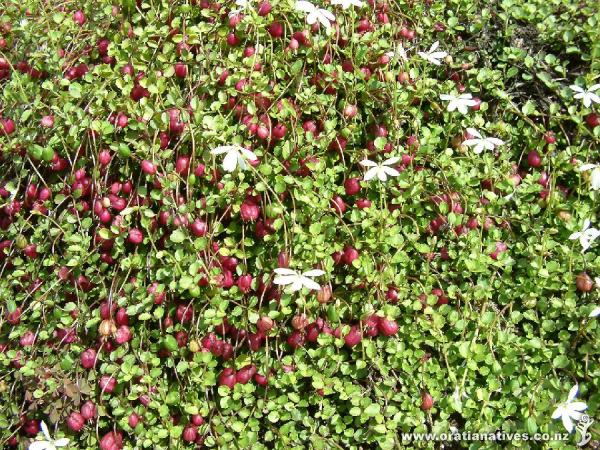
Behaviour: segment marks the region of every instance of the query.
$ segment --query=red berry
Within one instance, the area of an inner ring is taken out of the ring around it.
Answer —
[[[128,423],[131,428],[135,428],[139,422],[139,416],[134,412],[132,413],[131,413],[128,419]]]
[[[121,450],[123,447],[123,441],[121,432],[107,432],[102,438],[100,442],[100,450]]]
[[[359,193],[361,188],[360,183],[360,179],[358,178],[348,178],[344,183],[345,193],[350,196],[355,195]]]
[[[528,164],[532,167],[537,167],[541,166],[542,162],[541,156],[539,154],[536,150],[531,150],[533,151],[530,151],[527,157]]]
[[[226,386],[230,388],[231,389],[233,389],[236,383],[236,376],[232,368],[225,368],[221,373],[218,378],[218,382],[220,386]]]
[[[81,353],[80,358],[82,366],[86,369],[90,369],[94,367],[96,363],[97,355],[96,351],[95,350],[90,348],[90,349],[85,350]]]
[[[189,425],[184,428],[184,430],[182,436],[183,440],[187,442],[193,442],[197,440],[198,434],[197,427],[193,425]]]
[[[129,242],[130,242],[135,245],[138,245],[142,243],[144,238],[142,231],[136,228],[132,228],[134,229],[129,230],[128,238]]]
[[[0,135],[8,135],[12,134],[15,130],[15,124],[13,120],[11,119],[2,118],[1,120],[0,118]]]
[[[429,410],[433,407],[434,401],[431,395],[427,392],[423,392],[421,396],[421,409],[425,411]]]
[[[399,326],[398,326],[397,322],[393,320],[389,320],[385,318],[380,318],[379,323],[379,331],[385,336],[390,336],[395,335],[398,331]]]
[[[141,163],[141,168],[144,173],[151,175],[156,173],[157,172],[157,168],[155,164],[147,160],[143,160]]]
[[[83,417],[88,421],[89,421],[93,420],[96,416],[97,412],[97,409],[94,403],[90,400],[87,400],[81,407],[80,412]]]
[[[83,429],[85,425],[85,419],[81,413],[77,412],[72,412],[67,419],[67,425],[69,429],[77,433]]]
[[[186,64],[182,63],[176,63],[174,66],[175,75],[179,78],[184,78],[187,76],[188,72],[188,68]]]
[[[345,345],[350,348],[354,347],[355,346],[359,343],[360,343],[362,339],[362,335],[359,328],[356,326],[352,326],[350,330],[346,336],[344,337]]]
[[[355,249],[351,247],[348,247],[344,250],[343,255],[343,260],[344,264],[349,265],[351,265],[353,261],[357,259],[359,256],[359,252]]]
[[[586,118],[586,123],[587,123],[589,127],[594,128],[600,125],[600,116],[596,113],[590,113]]]
[[[202,237],[206,235],[207,231],[207,223],[200,219],[195,219],[190,225],[190,229],[193,235],[197,237]]]
[[[81,26],[86,22],[86,19],[84,14],[83,11],[79,10],[73,14],[73,18],[74,22]]]
[[[99,382],[99,386],[101,390],[107,393],[112,393],[116,387],[116,379],[113,377],[108,375],[104,375],[100,378]]]

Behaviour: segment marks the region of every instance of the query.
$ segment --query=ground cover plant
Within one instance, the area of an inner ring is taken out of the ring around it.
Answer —
[[[586,439],[591,447],[600,440],[600,224],[600,117],[600,12],[596,1],[552,0],[401,0],[240,0],[220,3],[207,0],[77,1],[3,0],[0,17],[0,448],[160,449],[183,448],[298,449],[442,448],[440,442],[408,442],[401,433],[564,433],[565,441],[453,442],[443,448],[575,448]]]

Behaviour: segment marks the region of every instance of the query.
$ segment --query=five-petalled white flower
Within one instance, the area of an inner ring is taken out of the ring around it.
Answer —
[[[304,287],[310,290],[320,290],[321,286],[311,278],[323,275],[326,273],[320,269],[316,269],[301,273],[291,269],[285,268],[278,268],[274,270],[276,276],[273,281],[276,284],[285,286],[290,285],[290,292],[299,291]]]
[[[435,41],[427,52],[418,52],[418,55],[429,62],[435,65],[441,65],[441,59],[447,57],[448,53],[444,51],[437,51],[439,45],[439,41]]]
[[[457,110],[463,114],[467,114],[469,107],[477,105],[476,101],[472,99],[471,93],[461,94],[462,95],[457,96],[453,94],[441,94],[440,99],[445,101],[449,101],[447,107],[447,111],[452,112],[455,110]]]
[[[467,133],[473,137],[462,142],[469,147],[474,147],[474,153],[479,154],[485,150],[494,150],[495,147],[503,145],[505,142],[497,138],[492,137],[488,137],[484,138],[476,129],[472,128],[467,128]]]
[[[590,183],[592,190],[600,190],[600,164],[585,164],[577,168],[578,171],[582,172],[591,170]]]
[[[363,8],[364,4],[361,0],[332,0],[331,3],[333,5],[341,5],[343,10],[345,10],[351,7],[351,6],[355,6],[359,8]]]
[[[589,108],[592,103],[600,103],[600,96],[594,92],[600,88],[600,84],[594,84],[590,88],[586,90],[576,85],[571,85],[570,89],[577,93],[574,96],[575,99],[581,99],[584,105]]]
[[[46,424],[42,421],[40,425],[41,430],[45,440],[38,440],[31,443],[28,448],[30,450],[55,450],[58,448],[67,446],[70,440],[67,438],[63,438],[55,440],[50,436],[48,428]]]
[[[552,419],[562,419],[563,424],[568,432],[570,433],[574,430],[574,425],[573,421],[579,421],[583,415],[583,411],[587,410],[587,406],[584,402],[574,401],[578,391],[578,385],[576,384],[570,389],[568,396],[567,401],[558,405],[552,415]]]
[[[391,167],[399,161],[399,157],[394,157],[386,160],[379,164],[373,161],[366,159],[360,162],[361,165],[365,167],[370,167],[367,171],[364,176],[364,180],[368,181],[376,177],[381,181],[387,181],[388,176],[393,177],[399,176],[400,173],[395,169]]]
[[[298,11],[304,12],[308,14],[306,19],[308,24],[312,25],[318,21],[320,23],[328,30],[331,28],[331,22],[335,21],[335,16],[330,11],[320,8],[319,8],[312,3],[308,1],[302,0],[298,0],[295,5],[295,9]]]
[[[591,223],[589,219],[585,219],[582,230],[580,232],[576,232],[570,235],[568,239],[573,240],[579,239],[580,243],[582,247],[582,253],[584,253],[600,235],[600,230],[589,226]]]
[[[225,171],[232,172],[239,166],[240,170],[245,170],[247,167],[246,159],[253,161],[257,161],[257,156],[251,151],[238,145],[225,145],[214,148],[210,153],[214,155],[219,155],[225,153],[225,155],[222,166]]]

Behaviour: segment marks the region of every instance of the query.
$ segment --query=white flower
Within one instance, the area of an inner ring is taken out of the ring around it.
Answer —
[[[326,274],[324,271],[317,269],[311,270],[300,274],[294,270],[286,268],[278,268],[273,271],[279,276],[276,276],[273,282],[279,285],[291,285],[290,289],[292,292],[300,290],[304,287],[310,290],[319,290],[321,289],[320,285],[310,278]]]
[[[590,179],[591,183],[591,188],[594,190],[600,190],[600,165],[596,164],[585,164],[576,169],[581,172],[591,170],[591,175]]]
[[[587,409],[587,405],[583,402],[573,402],[578,392],[578,385],[576,384],[570,390],[567,401],[559,405],[558,406],[552,415],[552,419],[562,419],[563,424],[568,432],[571,433],[574,427],[573,420],[577,421],[581,420],[582,412]]]
[[[474,146],[474,153],[479,154],[484,150],[493,150],[497,146],[503,145],[504,141],[494,137],[483,138],[481,134],[477,130],[473,128],[467,128],[467,131],[473,138],[465,140],[462,144],[469,146]]]
[[[468,111],[468,107],[474,106],[478,103],[472,99],[472,95],[470,93],[466,93],[458,96],[451,94],[441,94],[439,99],[446,101],[450,101],[447,107],[447,111],[451,112],[457,110],[463,114],[466,114]]]
[[[396,46],[395,50],[386,53],[386,55],[390,58],[396,58],[405,62],[409,61],[408,60],[408,57],[406,51],[403,46],[401,42],[398,42],[397,46]]]
[[[582,231],[574,233],[569,236],[569,239],[572,240],[579,239],[580,243],[582,247],[582,252],[583,254],[600,235],[600,230],[594,228],[590,228],[590,220],[586,219],[583,226]]]
[[[307,22],[310,26],[318,21],[328,30],[331,28],[331,22],[335,21],[335,16],[330,11],[323,9],[319,8],[312,3],[304,0],[298,0],[295,5],[295,9],[298,11],[304,12],[308,14],[307,18]]]
[[[28,448],[30,450],[55,450],[60,447],[66,447],[69,442],[69,438],[63,438],[56,440],[52,439],[46,425],[42,420],[41,425],[41,430],[46,440],[41,440],[35,441],[30,444]]]
[[[232,17],[242,12],[250,5],[252,0],[236,0],[235,4],[239,7],[229,12],[229,17]]]
[[[376,177],[381,181],[387,181],[387,176],[394,177],[399,176],[399,172],[391,166],[399,161],[399,157],[394,157],[384,161],[380,164],[378,164],[373,161],[366,159],[360,162],[361,165],[365,167],[370,167],[370,169],[365,173],[364,178],[365,181],[368,181]]]
[[[351,6],[355,6],[359,8],[363,7],[364,3],[360,0],[332,0],[331,3],[333,5],[341,5],[343,10],[350,8]]]
[[[418,55],[429,62],[435,65],[441,65],[441,59],[447,57],[448,53],[444,51],[436,51],[439,46],[439,41],[435,41],[427,52],[418,52]]]
[[[214,148],[211,152],[211,154],[215,155],[226,153],[222,166],[225,171],[232,172],[239,166],[241,170],[245,170],[247,166],[245,159],[252,161],[257,160],[257,156],[251,151],[238,145],[226,145]]]
[[[580,87],[576,85],[571,85],[570,89],[577,93],[574,96],[575,99],[582,99],[584,105],[589,108],[592,103],[600,103],[600,97],[594,92],[600,88],[600,84],[596,84],[591,86],[587,91]]]

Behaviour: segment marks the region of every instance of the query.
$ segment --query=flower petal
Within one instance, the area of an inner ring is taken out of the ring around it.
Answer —
[[[600,307],[596,307],[595,309],[590,312],[589,317],[591,318],[595,317],[600,316]]]
[[[49,446],[49,442],[45,441],[34,441],[29,445],[28,450],[44,450],[48,449]]]
[[[227,153],[223,161],[222,166],[224,170],[228,172],[232,172],[236,169],[238,162],[238,157],[239,155],[237,151],[233,150]]]
[[[595,190],[599,190],[600,188],[600,168],[596,168],[592,171],[591,178],[591,188]]]
[[[325,272],[323,270],[319,269],[315,269],[302,273],[302,276],[309,277],[315,277],[320,276],[325,274]]]
[[[456,109],[463,114],[467,114],[468,112],[468,105],[462,102],[457,104]]]
[[[395,169],[391,167],[383,166],[382,169],[386,174],[392,177],[396,177],[400,175],[400,172],[399,172]]]
[[[577,170],[581,172],[581,171],[585,171],[593,169],[599,166],[597,164],[593,164],[589,163],[591,164],[585,164],[578,167]]]
[[[379,167],[377,166],[370,169],[365,173],[364,178],[365,181],[369,181],[374,178],[377,174],[379,170]]]
[[[571,418],[567,415],[569,414],[563,414],[562,417],[562,421],[564,426],[566,430],[570,433],[573,431],[573,424]]]
[[[303,286],[302,277],[297,277],[296,279],[289,289],[293,292],[301,290]]]
[[[63,447],[67,446],[70,441],[68,438],[62,438],[55,441],[54,440],[54,445],[57,447]]]
[[[435,59],[439,59],[444,58],[448,55],[448,53],[443,51],[438,52],[430,53],[430,57]]]
[[[278,276],[274,278],[273,283],[279,285],[289,285],[294,283],[297,281],[298,277],[297,275],[285,275],[281,276]]]
[[[440,94],[440,99],[446,101],[447,101],[455,99],[455,96],[448,94]]]
[[[210,153],[214,155],[216,155],[226,153],[236,149],[236,147],[232,145],[226,145],[222,146],[219,146],[213,149]]]
[[[240,147],[239,150],[244,157],[251,161],[254,161],[258,159],[255,153],[250,150],[246,149],[247,148]]]
[[[300,0],[296,2],[295,7],[296,10],[308,13],[312,13],[316,10],[316,6],[308,1]]]
[[[572,402],[577,395],[578,391],[578,384],[575,384],[570,390],[568,395],[567,402],[568,403]]]
[[[557,407],[552,414],[551,418],[553,419],[557,419],[561,417],[563,415],[564,411],[564,409],[562,405],[561,405]]]
[[[47,426],[44,421],[41,421],[40,426],[40,428],[43,434],[48,441],[52,441],[52,439],[49,433],[48,427]]]
[[[495,146],[500,146],[504,144],[504,143],[505,142],[500,139],[492,137],[488,138],[486,140],[491,143]]]
[[[319,290],[322,288],[321,287],[318,283],[311,279],[307,277],[301,277],[301,281],[303,286],[309,289],[314,290]]]
[[[580,238],[582,234],[581,232],[576,232],[572,234],[569,237],[570,240],[575,240]]]
[[[569,86],[571,90],[572,90],[579,93],[583,93],[585,91],[582,88],[576,85],[573,85]]]
[[[468,139],[464,141],[463,140],[462,144],[468,146],[475,146],[479,145],[482,141],[481,139]]]
[[[591,102],[596,103],[600,103],[600,98],[597,94],[589,92],[588,97],[591,101]]]
[[[373,161],[366,159],[361,161],[358,163],[365,167],[377,167],[378,164]]]
[[[325,9],[319,9],[320,14],[330,21],[335,21],[335,15],[331,12]]]
[[[585,94],[583,97],[583,104],[588,108],[590,107],[592,102],[591,98],[589,94]]]
[[[382,165],[387,166],[393,165],[400,161],[400,158],[398,157],[393,157],[386,160],[382,163]]]
[[[322,25],[327,29],[331,28],[331,26],[330,19],[323,14],[324,10],[319,10],[318,15],[317,13],[317,18]]]
[[[584,411],[588,408],[588,405],[584,402],[578,401],[580,402],[573,402],[568,405],[568,410],[571,411],[575,411],[579,412]]]
[[[274,271],[276,274],[283,275],[297,275],[297,271],[287,268],[278,268],[274,269]]]
[[[383,167],[378,167],[377,170],[377,176],[380,181],[387,181],[387,175]]]
[[[472,136],[477,138],[482,139],[482,136],[480,132],[474,128],[467,128],[466,130],[468,134],[469,134]]]

